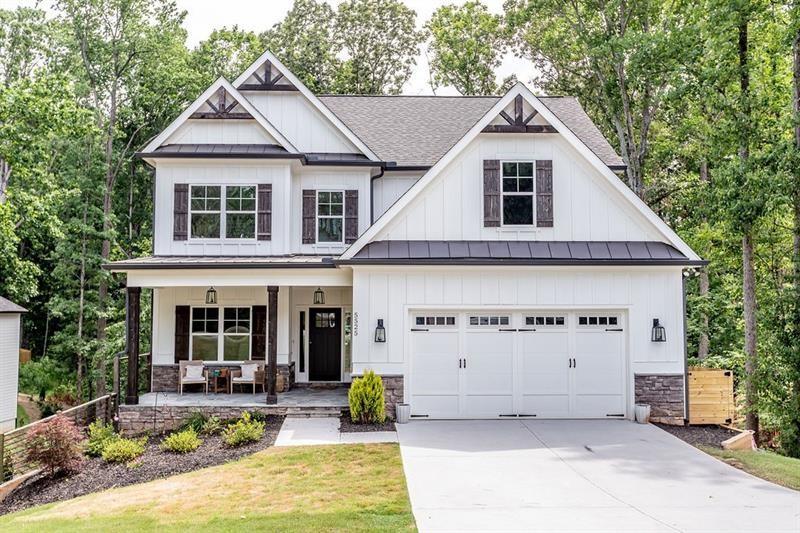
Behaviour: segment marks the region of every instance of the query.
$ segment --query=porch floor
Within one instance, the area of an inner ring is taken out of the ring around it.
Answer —
[[[259,392],[254,395],[250,393],[219,394],[187,393],[182,394],[161,392],[157,393],[146,393],[140,396],[138,405],[144,407],[171,406],[204,407],[261,407],[266,405],[266,394]],[[303,388],[296,388],[277,395],[277,407],[320,408],[340,408],[348,406],[348,390],[344,388],[323,389]]]

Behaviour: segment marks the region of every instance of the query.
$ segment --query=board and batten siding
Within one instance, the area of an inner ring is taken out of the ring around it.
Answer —
[[[373,198],[373,212],[374,220],[376,220],[384,213],[404,194],[415,184],[424,173],[420,171],[410,172],[391,172],[387,171],[382,177],[374,181],[372,190]]]
[[[10,431],[15,428],[18,386],[20,314],[0,314],[0,376],[3,376],[0,380],[0,432]]]
[[[228,119],[189,119],[176,130],[163,144],[167,145],[174,144],[265,144],[278,145],[279,143],[260,125],[254,120]]]
[[[526,240],[661,241],[665,240],[653,225],[626,200],[560,136],[525,134],[484,134],[478,136],[373,240]],[[527,228],[523,229],[484,227],[483,160],[553,160],[553,227]]]
[[[243,91],[242,93],[272,125],[276,127],[300,152],[361,153],[354,145],[299,92],[277,92]]]
[[[595,267],[576,268],[457,267],[374,267],[360,266],[353,268],[353,309],[357,316],[359,333],[354,339],[354,375],[370,368],[385,374],[403,374],[406,368],[407,312],[416,306],[463,308],[473,307],[559,309],[587,308],[616,309],[628,311],[629,352],[633,372],[646,374],[682,373],[684,365],[681,268],[671,267],[631,267],[627,268]],[[666,329],[667,343],[652,343],[650,339],[653,318],[659,318]],[[374,343],[372,338],[378,319],[383,319],[386,328],[387,344]]]

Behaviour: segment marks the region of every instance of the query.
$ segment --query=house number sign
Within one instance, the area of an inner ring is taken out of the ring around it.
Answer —
[[[358,312],[354,312],[353,315],[353,337],[358,336],[358,332],[359,326],[358,327],[359,321],[359,317]]]

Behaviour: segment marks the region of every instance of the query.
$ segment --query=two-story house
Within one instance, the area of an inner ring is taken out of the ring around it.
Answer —
[[[267,360],[268,403],[297,382],[347,382],[370,368],[383,377],[389,398],[409,403],[413,416],[434,418],[555,417],[632,417],[634,402],[651,403],[655,416],[683,419],[685,364],[683,271],[705,263],[619,179],[624,163],[573,97],[538,97],[520,83],[501,96],[473,97],[393,96],[316,96],[268,51],[232,83],[220,78],[138,155],[155,168],[154,255],[108,265],[127,276],[131,364],[138,362],[139,291],[153,288],[151,388],[155,391],[177,391],[179,361],[201,360],[210,365],[229,365],[246,360]],[[138,401],[134,382],[127,402]]]

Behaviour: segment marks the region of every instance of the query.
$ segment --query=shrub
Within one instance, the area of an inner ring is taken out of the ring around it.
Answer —
[[[79,469],[82,462],[82,455],[81,442],[83,438],[81,432],[70,419],[62,416],[56,416],[55,418],[37,425],[31,429],[25,437],[26,459],[31,462],[38,463],[51,475],[61,470],[72,471]]]
[[[227,427],[223,432],[223,442],[227,445],[233,447],[260,440],[265,432],[265,426],[264,422],[253,420],[249,412],[244,412],[240,418],[235,422]]]
[[[14,477],[13,463],[10,455],[6,455],[5,459],[0,467],[0,484],[10,480]]]
[[[218,435],[224,430],[225,424],[221,421],[219,417],[212,416],[203,424],[201,428],[200,433],[206,435]]]
[[[385,419],[384,387],[381,378],[370,370],[365,373],[362,377],[354,379],[349,390],[348,397],[352,422],[367,423],[383,423]]]
[[[144,453],[147,441],[146,437],[138,439],[128,439],[120,437],[108,443],[107,444],[101,456],[106,462],[127,463],[132,461]]]
[[[192,429],[197,433],[201,432],[203,427],[209,419],[208,417],[201,412],[197,411],[193,411],[189,416],[181,425],[180,429]]]
[[[178,453],[187,453],[195,450],[202,444],[202,440],[198,438],[197,432],[190,428],[177,432],[175,432],[168,436],[161,444],[161,449],[167,451]]]
[[[120,437],[114,430],[111,424],[106,425],[103,421],[98,420],[90,424],[88,441],[86,449],[87,454],[94,457],[100,457],[108,444]]]

